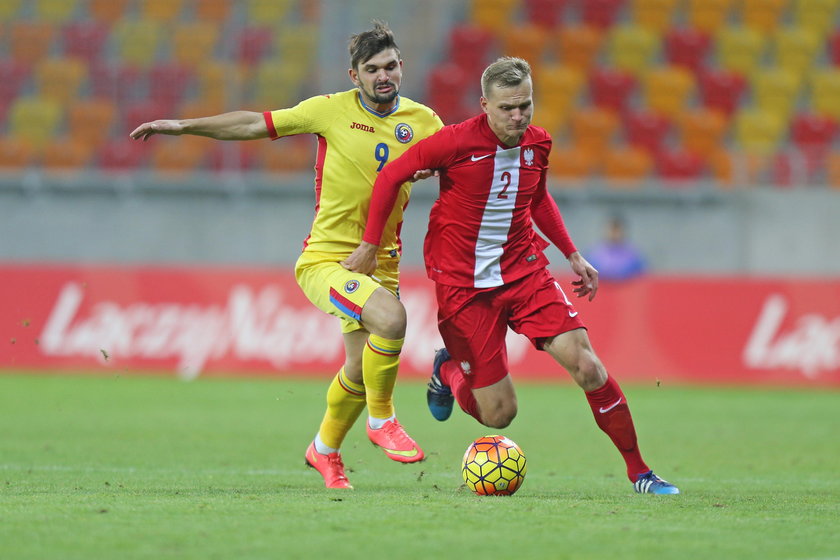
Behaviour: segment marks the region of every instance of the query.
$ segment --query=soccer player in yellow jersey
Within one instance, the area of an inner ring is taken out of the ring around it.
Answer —
[[[317,134],[318,146],[315,183],[316,201],[315,220],[295,269],[297,282],[315,306],[341,319],[346,361],[327,390],[327,410],[316,437],[306,450],[306,463],[321,472],[328,488],[352,488],[345,474],[339,447],[366,405],[368,409],[367,435],[392,460],[406,463],[420,461],[425,455],[396,420],[392,397],[406,325],[406,312],[398,298],[398,267],[401,249],[398,235],[411,184],[403,184],[394,212],[390,215],[380,247],[377,271],[369,276],[346,270],[344,261],[362,241],[373,183],[380,170],[418,141],[438,131],[444,125],[431,109],[399,95],[403,64],[392,31],[383,23],[375,20],[373,29],[352,36],[349,46],[351,67],[348,72],[355,89],[306,99],[293,108],[260,113],[239,111],[203,118],[180,120],[158,120],[141,124],[131,134],[132,138],[145,140],[155,134],[194,134],[222,140],[245,140],[308,133]],[[414,179],[426,177],[432,172],[419,169]]]

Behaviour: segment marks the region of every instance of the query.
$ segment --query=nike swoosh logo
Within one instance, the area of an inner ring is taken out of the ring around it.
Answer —
[[[579,312],[575,311],[575,312],[568,311],[569,317],[573,318],[577,316]]]
[[[484,159],[491,156],[493,154],[488,154],[481,156],[471,155],[471,160],[474,161],[480,161],[478,160]]]
[[[616,407],[622,403],[623,399],[623,398],[620,397],[615,403],[606,408],[602,407],[599,408],[599,412],[603,414],[604,413],[608,412]]]
[[[390,454],[406,457],[413,457],[417,455],[418,451],[417,449],[407,450],[394,450],[386,448],[381,448],[386,452]]]

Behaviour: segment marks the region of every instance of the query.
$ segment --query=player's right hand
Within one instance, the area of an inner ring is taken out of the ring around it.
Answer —
[[[154,134],[179,135],[183,133],[184,127],[181,121],[177,120],[157,120],[151,122],[143,123],[130,133],[130,137],[136,140],[141,139],[145,141]]]
[[[370,276],[375,272],[378,264],[376,254],[378,246],[362,241],[360,245],[344,260],[339,263],[348,270]]]

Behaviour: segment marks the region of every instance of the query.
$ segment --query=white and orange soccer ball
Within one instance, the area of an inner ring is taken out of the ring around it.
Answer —
[[[507,437],[500,435],[489,435],[477,439],[469,445],[464,455],[462,467],[462,476],[468,488],[479,495],[512,495],[522,486],[526,472],[526,459],[524,454],[517,444]]]

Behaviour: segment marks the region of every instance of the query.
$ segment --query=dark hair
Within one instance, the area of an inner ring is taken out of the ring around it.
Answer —
[[[400,53],[399,48],[396,43],[393,33],[385,22],[378,20],[373,20],[374,28],[355,35],[350,38],[349,46],[350,60],[352,69],[356,69],[358,65],[368,60],[383,50],[392,48],[396,50],[399,59]]]
[[[506,87],[512,87],[521,84],[525,79],[530,77],[531,73],[530,65],[524,59],[513,57],[501,57],[487,67],[484,71],[481,78],[482,95],[486,98],[491,86]]]

